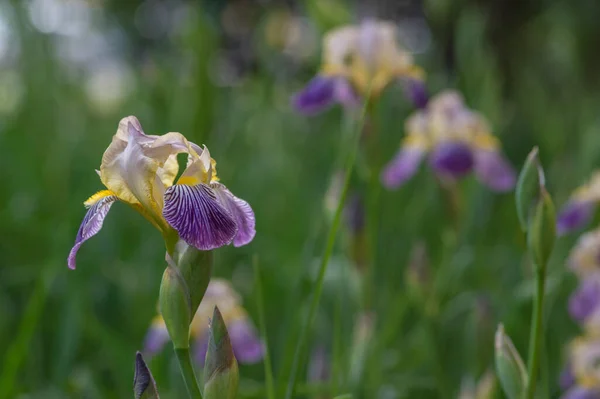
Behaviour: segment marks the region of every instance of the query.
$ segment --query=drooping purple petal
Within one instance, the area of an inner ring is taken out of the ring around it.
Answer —
[[[413,103],[415,107],[419,109],[423,109],[426,107],[429,100],[429,97],[426,85],[424,81],[416,79],[407,79],[405,83],[405,91],[408,97]]]
[[[580,386],[574,386],[563,394],[560,399],[600,399],[600,390],[593,389]]]
[[[436,146],[430,156],[430,163],[433,169],[440,175],[455,178],[463,177],[472,170],[474,163],[473,153],[468,145],[458,142],[445,142]]]
[[[332,77],[320,75],[317,75],[299,92],[292,97],[292,104],[296,111],[303,114],[312,115],[321,112],[335,103],[336,99],[336,81],[337,77]]]
[[[230,322],[227,327],[236,359],[241,363],[250,364],[258,362],[263,358],[264,352],[264,345],[257,336],[255,329],[250,323],[249,319],[244,318],[242,319],[237,319]]]
[[[232,242],[238,231],[236,224],[230,212],[219,203],[213,189],[206,185],[202,184],[191,186],[183,184],[177,184],[167,189],[164,196],[164,202],[163,215],[166,221],[178,232],[180,237],[189,244],[201,250],[211,250],[228,244]]]
[[[596,207],[595,202],[589,201],[571,200],[561,209],[557,218],[557,232],[559,235],[563,235],[585,227],[591,220]]]
[[[150,328],[145,338],[144,343],[144,354],[151,356],[161,351],[165,344],[169,341],[169,337],[168,332],[164,323],[153,323]]]
[[[382,173],[381,179],[384,186],[389,189],[395,189],[402,185],[416,173],[420,165],[422,159],[425,153],[425,150],[415,147],[403,146],[396,155],[385,167]]]
[[[196,364],[200,367],[204,367],[206,359],[206,354],[208,349],[208,345],[209,337],[207,333],[204,333],[196,338],[194,345],[194,357]]]
[[[219,183],[214,183],[212,186],[217,196],[217,200],[228,210],[233,217],[237,226],[237,233],[234,238],[233,243],[235,247],[243,246],[251,242],[256,233],[255,226],[255,215],[250,205],[245,201],[235,196],[223,185]]]
[[[568,305],[569,313],[573,319],[580,323],[584,323],[587,318],[597,309],[600,302],[600,281],[593,279],[583,281],[578,289],[570,297]]]
[[[340,103],[343,106],[348,109],[356,109],[360,107],[362,103],[360,97],[347,79],[339,77],[335,81],[334,96],[336,101]]]
[[[513,189],[516,183],[516,173],[514,169],[502,155],[498,151],[484,150],[478,150],[474,152],[475,160],[474,170],[477,177],[480,181],[491,189],[498,192],[505,192]]]
[[[112,205],[118,198],[114,195],[110,195],[99,198],[94,204],[92,204],[89,208],[81,224],[76,237],[74,246],[72,248],[68,256],[68,266],[71,270],[76,268],[76,255],[79,249],[84,242],[98,233],[101,229],[105,218]]]
[[[561,372],[559,379],[559,384],[560,388],[564,391],[568,389],[574,385],[575,383],[575,377],[573,373],[572,367],[570,363],[567,363]]]

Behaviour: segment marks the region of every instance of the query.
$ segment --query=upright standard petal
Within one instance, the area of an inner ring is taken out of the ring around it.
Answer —
[[[264,352],[264,346],[258,337],[254,328],[251,324],[249,319],[247,317],[232,320],[227,326],[235,356],[240,363],[250,364],[258,362],[263,358]]]
[[[163,216],[168,223],[178,232],[180,237],[189,244],[201,250],[211,250],[228,244],[232,242],[238,231],[236,223],[230,212],[219,203],[213,189],[206,185],[202,184],[191,186],[183,184],[177,184],[165,190]]]
[[[440,175],[455,178],[461,178],[472,170],[474,163],[473,153],[469,146],[463,143],[451,141],[453,142],[443,142],[436,146],[430,156],[430,162],[433,169]]]
[[[255,215],[250,205],[245,201],[233,195],[223,184],[217,183],[213,183],[211,186],[216,194],[218,202],[225,207],[230,213],[235,221],[238,230],[233,241],[234,246],[239,247],[247,244],[252,241],[256,233],[255,226]]]
[[[505,192],[513,189],[516,183],[516,172],[508,162],[498,151],[492,150],[477,150],[474,152],[475,160],[474,170],[477,177],[480,181],[491,189],[498,192]]]
[[[98,233],[102,227],[104,219],[113,203],[117,200],[117,196],[109,190],[104,190],[91,197],[85,203],[89,208],[81,224],[76,237],[75,243],[68,256],[68,266],[71,270],[76,268],[76,253],[84,242]]]
[[[396,155],[385,167],[382,173],[381,179],[384,186],[389,189],[394,189],[399,187],[414,175],[417,171],[424,155],[425,155],[425,151],[419,147],[409,146],[403,146]]]
[[[557,218],[557,232],[559,235],[563,235],[585,227],[591,220],[595,211],[596,205],[593,201],[575,200],[571,200],[561,209]]]
[[[310,115],[316,114],[326,109],[335,103],[336,99],[336,83],[337,77],[317,75],[306,86],[306,87],[292,97],[292,104],[295,110],[303,114]]]

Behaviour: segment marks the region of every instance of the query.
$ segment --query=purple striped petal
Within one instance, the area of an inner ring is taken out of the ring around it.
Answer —
[[[414,147],[408,147],[406,146],[401,148],[394,158],[386,165],[382,173],[381,179],[384,186],[389,189],[394,189],[399,187],[414,175],[417,171],[420,165],[422,159],[425,153],[422,149]]]
[[[557,232],[559,235],[563,235],[585,227],[591,220],[596,207],[595,203],[591,201],[584,201],[572,200],[562,207],[557,218]]]
[[[99,200],[90,206],[81,224],[75,240],[75,243],[68,256],[68,266],[71,270],[76,268],[76,255],[79,249],[84,242],[98,233],[101,229],[105,218],[112,205],[117,199],[117,197],[113,195],[109,195],[100,198]]]
[[[464,176],[472,170],[474,163],[473,151],[465,144],[457,142],[446,142],[438,145],[433,151],[430,156],[430,163],[432,167],[438,174],[449,177],[458,178]]]
[[[255,331],[248,318],[246,318],[233,320],[227,327],[236,359],[241,363],[250,364],[255,363],[261,360],[264,354],[264,346],[257,336]]]
[[[600,282],[594,279],[583,281],[578,289],[570,297],[568,305],[569,313],[573,319],[580,323],[584,323],[587,318],[597,309],[600,302]]]
[[[320,112],[326,109],[335,103],[336,99],[336,81],[337,77],[328,77],[320,75],[317,75],[299,92],[292,97],[292,105],[298,112],[307,115],[312,115]]]
[[[491,189],[498,192],[505,192],[513,189],[516,183],[516,172],[504,157],[498,151],[482,150],[477,150],[475,153],[475,164],[474,168],[476,176],[480,181]]]
[[[183,184],[177,184],[167,189],[164,196],[164,202],[163,215],[166,221],[178,232],[180,237],[189,244],[201,250],[211,250],[228,244],[232,242],[237,233],[236,224],[230,212],[219,203],[213,189],[206,185],[202,184],[191,186]]]
[[[570,389],[561,396],[561,399],[600,399],[600,391],[595,389],[579,386],[575,386]]]
[[[217,200],[228,210],[233,217],[237,226],[237,233],[234,238],[233,243],[235,247],[243,246],[251,242],[256,233],[255,226],[255,215],[250,205],[245,201],[235,196],[223,185],[219,183],[213,183],[212,187],[217,196]]]

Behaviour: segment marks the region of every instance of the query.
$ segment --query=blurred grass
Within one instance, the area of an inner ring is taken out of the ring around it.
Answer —
[[[86,29],[110,35],[107,49],[82,66],[64,58],[60,44],[68,39],[64,34],[39,32],[31,23],[29,5],[16,1],[1,3],[2,19],[11,28],[10,45],[18,49],[0,57],[0,76],[10,76],[11,90],[0,89],[0,238],[0,392],[7,398],[118,398],[130,396],[134,357],[154,313],[164,256],[160,236],[143,218],[116,204],[100,234],[81,248],[75,273],[66,269],[66,257],[85,211],[81,202],[102,187],[94,171],[122,116],[137,115],[148,133],[180,131],[193,141],[207,144],[218,163],[219,175],[231,190],[253,205],[259,233],[251,246],[218,250],[215,275],[230,278],[243,296],[253,319],[258,323],[251,256],[260,255],[266,336],[271,354],[278,398],[290,373],[291,357],[303,321],[329,223],[322,199],[339,162],[343,112],[338,109],[308,119],[292,113],[288,98],[317,70],[318,50],[303,58],[284,54],[265,35],[268,19],[288,7],[304,16],[318,34],[342,22],[364,17],[353,13],[353,4],[330,0],[285,5],[281,3],[213,2],[181,8],[176,34],[148,38],[140,33],[138,2],[92,2],[92,22]],[[533,285],[511,195],[493,195],[469,177],[459,185],[463,206],[458,231],[446,215],[445,196],[425,168],[400,191],[379,193],[373,307],[378,314],[373,351],[360,381],[341,380],[324,386],[330,396],[346,393],[348,386],[358,384],[355,398],[437,397],[431,346],[425,328],[422,305],[409,297],[403,274],[413,245],[423,242],[430,258],[438,309],[440,366],[456,392],[464,376],[478,377],[491,366],[493,330],[501,319],[521,353],[526,352]],[[600,162],[600,149],[598,25],[593,17],[600,9],[594,2],[529,0],[514,8],[506,2],[430,0],[423,5],[430,35],[429,47],[416,57],[427,72],[431,92],[452,86],[463,91],[468,104],[488,115],[512,163],[518,168],[533,145],[539,145],[552,194],[560,205]],[[337,361],[348,361],[353,319],[359,307],[345,241],[341,238],[335,247],[310,343],[327,347]],[[564,269],[564,259],[575,237],[561,238],[550,265],[545,362],[552,395],[557,396],[556,380],[564,358],[561,348],[578,331],[565,312],[566,299],[576,282]],[[389,89],[376,109],[381,163],[392,157],[403,135],[403,120],[410,110],[398,88]],[[111,106],[90,97],[89,78],[109,56],[127,66],[126,85],[104,82],[109,95],[130,88]],[[172,354],[166,351],[150,363],[164,398],[179,397],[181,383]],[[242,366],[241,397],[265,397],[264,372],[261,365]],[[389,2],[373,2],[370,12],[399,22],[405,16]],[[241,31],[234,36],[224,28],[225,16],[235,14]],[[228,6],[245,6],[237,16]],[[316,387],[302,386],[298,392],[309,392]]]

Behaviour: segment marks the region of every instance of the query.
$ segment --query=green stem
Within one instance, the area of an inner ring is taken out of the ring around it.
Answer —
[[[175,352],[178,360],[182,376],[184,380],[187,389],[188,395],[190,399],[202,399],[202,395],[199,388],[192,364],[191,359],[189,348],[175,348]]]
[[[539,368],[541,343],[542,339],[543,323],[543,311],[545,287],[545,267],[538,268],[536,279],[537,287],[535,301],[533,311],[529,345],[528,368],[528,381],[526,397],[528,399],[533,399],[535,394],[537,380],[537,376]]]
[[[352,172],[356,160],[360,139],[360,132],[365,119],[369,96],[367,95],[358,123],[358,128],[352,144],[345,168],[345,173],[344,182],[341,194],[339,198],[334,217],[328,233],[325,250],[321,261],[307,320],[302,329],[300,335],[296,348],[289,380],[288,381],[285,398],[291,399],[294,392],[299,368],[300,360],[304,351],[309,332],[314,322],[322,291],[324,278],[333,249],[341,221],[342,213],[351,179]],[[369,89],[366,93],[370,93]]]

